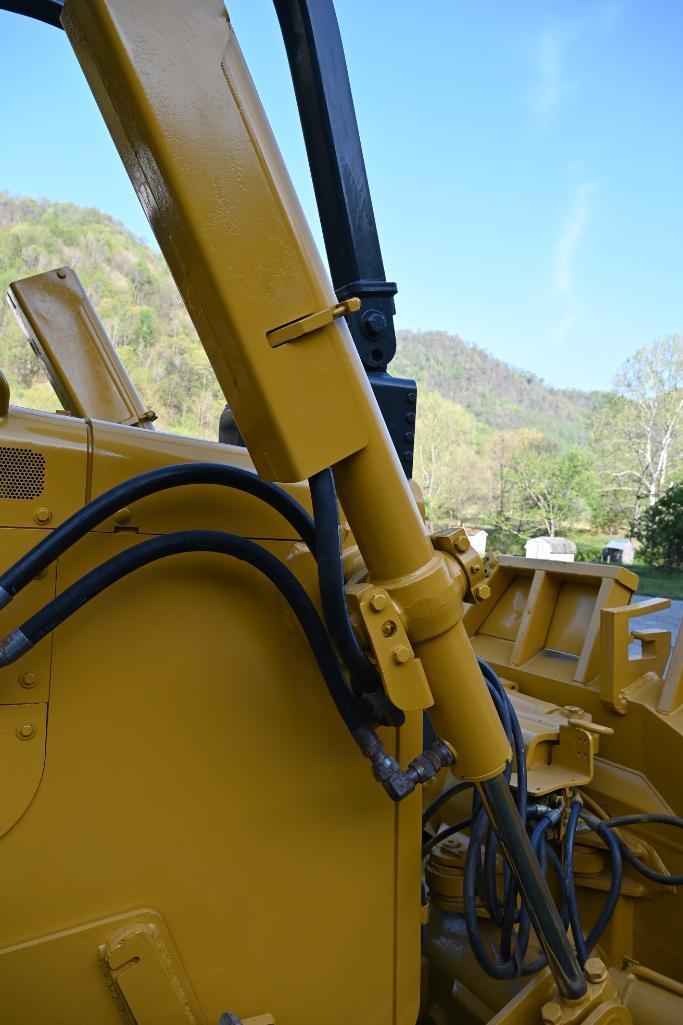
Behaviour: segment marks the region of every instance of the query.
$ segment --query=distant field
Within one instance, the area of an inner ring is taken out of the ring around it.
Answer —
[[[651,596],[683,600],[683,573],[679,571],[669,571],[665,569],[636,564],[630,567],[638,576],[640,581],[638,589],[639,593]]]

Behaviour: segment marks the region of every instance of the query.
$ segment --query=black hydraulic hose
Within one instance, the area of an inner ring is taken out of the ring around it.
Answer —
[[[616,838],[620,846],[623,857],[628,863],[649,880],[664,885],[683,885],[683,874],[670,874],[660,873],[652,869],[640,860],[632,851],[626,842],[617,833]],[[610,829],[625,826],[649,823],[668,825],[683,829],[683,819],[677,816],[657,813],[639,813],[637,814],[615,817],[605,820],[597,820]]]
[[[7,664],[31,648],[43,637],[107,587],[145,565],[168,556],[191,552],[213,552],[232,556],[253,566],[270,579],[287,600],[298,619],[314,654],[331,696],[349,731],[353,734],[362,727],[368,728],[367,720],[354,696],[347,685],[325,629],[311,600],[301,584],[279,559],[254,542],[231,534],[206,530],[190,530],[156,537],[121,552],[74,583],[0,643],[0,665]]]
[[[326,469],[312,476],[309,481],[314,517],[319,586],[324,616],[334,642],[351,675],[352,680],[366,694],[384,694],[380,676],[363,651],[351,624],[345,598],[341,543],[336,492],[332,470]],[[398,718],[395,724],[400,724],[405,718],[397,708]]]
[[[152,494],[179,486],[195,484],[223,485],[240,490],[266,502],[286,519],[308,547],[315,555],[315,532],[312,518],[293,498],[278,485],[262,481],[254,472],[240,468],[221,464],[204,462],[166,466],[140,474],[118,485],[97,497],[58,526],[0,577],[0,608],[9,603],[21,589],[87,533],[121,508]]]
[[[578,957],[581,963],[585,963],[587,956],[585,940],[579,914],[573,867],[575,838],[582,807],[580,800],[575,799],[572,803],[566,826],[564,856],[564,888],[567,904],[571,929]]]
[[[432,802],[423,813],[422,820],[423,826],[426,826],[439,809],[457,794],[466,790],[471,790],[475,784],[468,781],[459,781],[449,787]]]
[[[422,852],[423,858],[431,851],[433,847],[471,825],[471,818],[466,818],[452,825],[441,831],[432,837],[423,845]]]
[[[603,821],[581,809],[581,818],[593,829],[606,845],[610,853],[612,864],[612,874],[606,900],[594,925],[586,937],[585,944],[587,955],[589,955],[598,942],[607,927],[616,908],[620,895],[623,876],[623,867],[620,846],[617,838]]]

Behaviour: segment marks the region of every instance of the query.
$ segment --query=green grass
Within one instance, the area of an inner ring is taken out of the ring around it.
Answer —
[[[683,600],[683,572],[676,570],[670,571],[663,568],[647,566],[636,563],[628,568],[633,570],[639,577],[638,593],[656,597],[660,597]]]

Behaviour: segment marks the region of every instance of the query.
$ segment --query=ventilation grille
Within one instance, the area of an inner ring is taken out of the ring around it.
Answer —
[[[43,455],[28,448],[23,448],[0,446],[0,499],[31,500],[43,494],[45,483],[45,459]]]

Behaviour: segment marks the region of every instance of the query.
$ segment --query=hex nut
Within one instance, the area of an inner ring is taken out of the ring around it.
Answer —
[[[607,970],[603,961],[599,958],[595,957],[591,957],[586,960],[585,967],[585,974],[589,982],[596,984],[604,982],[607,977]]]
[[[554,1000],[543,1005],[541,1015],[544,1025],[561,1025],[564,1020],[564,1013],[561,1006]]]
[[[392,652],[393,661],[397,664],[403,664],[409,661],[411,656],[411,653],[408,647],[404,645],[397,645]]]

